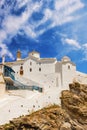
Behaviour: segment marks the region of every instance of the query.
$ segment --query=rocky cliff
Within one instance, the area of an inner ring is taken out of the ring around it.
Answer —
[[[65,90],[61,92],[61,107],[56,105],[49,106],[31,114],[32,115],[23,116],[17,119],[15,119],[8,124],[6,124],[2,126],[0,126],[0,130],[87,130],[87,85],[82,85],[78,83],[74,83],[69,85],[70,90]]]

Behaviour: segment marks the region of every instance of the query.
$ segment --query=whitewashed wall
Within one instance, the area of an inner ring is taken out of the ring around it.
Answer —
[[[5,93],[5,89],[6,87],[3,75],[0,73],[0,97],[4,95]]]
[[[68,87],[69,83],[72,83],[74,78],[75,78],[76,74],[76,66],[71,62],[61,62],[63,61],[57,62],[51,62],[53,63],[45,62],[42,63],[36,59],[28,58],[27,58],[23,64],[22,64],[24,72],[25,73],[21,76],[27,79],[31,80],[38,83],[38,84],[42,84],[42,86],[53,87],[51,86],[56,87],[63,87],[61,88],[66,89]],[[15,70],[16,74],[20,75],[20,69],[21,63],[19,64],[14,64],[12,68]],[[29,70],[32,69],[32,71]],[[41,71],[38,70],[41,69]]]
[[[12,68],[15,72],[15,78],[17,81],[17,75],[20,75],[20,71],[21,63],[19,64],[20,63],[12,65]]]
[[[81,73],[83,72],[76,71],[76,78],[75,76],[74,81],[79,82],[81,84],[87,84],[87,74]]]
[[[56,86],[57,81],[57,77],[55,73],[55,63],[38,63],[38,62],[31,59],[30,59],[26,60],[26,61],[23,66],[24,70],[24,74],[23,77],[27,78],[39,83],[40,84],[42,84],[44,86],[50,86],[48,87],[52,86]],[[39,71],[39,68],[41,68],[41,71]],[[32,70],[30,73],[30,69],[32,69]]]
[[[55,73],[55,63],[38,63],[38,62],[31,59],[27,59],[29,60],[26,60],[23,67],[24,67],[24,77],[31,77],[33,75],[34,77],[34,74],[47,74]],[[30,69],[32,69],[31,73],[30,70]],[[41,69],[41,71],[38,70]],[[35,75],[35,76],[36,76],[37,75]]]
[[[74,78],[76,74],[76,65],[75,67],[72,63],[68,62],[70,63],[63,63],[62,66],[62,85],[64,89],[67,89],[70,82],[71,83],[72,83]],[[69,69],[69,67],[70,67],[70,68]]]

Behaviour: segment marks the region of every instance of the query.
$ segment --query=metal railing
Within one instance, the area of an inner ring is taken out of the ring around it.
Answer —
[[[9,67],[8,66],[4,66],[4,76],[10,77],[11,79],[15,80],[15,75],[14,77],[15,72]]]

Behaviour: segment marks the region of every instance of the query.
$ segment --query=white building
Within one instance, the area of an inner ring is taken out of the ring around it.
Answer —
[[[83,83],[83,81],[87,82],[87,75],[76,71],[76,66],[71,60],[69,57],[65,56],[60,60],[62,61],[57,61],[57,59],[55,58],[41,58],[39,53],[35,51],[30,52],[28,56],[29,57],[27,57],[23,59],[21,57],[21,53],[19,49],[17,52],[17,57],[16,61],[12,62],[4,62],[4,65],[11,67],[14,71],[15,73],[15,77],[16,81],[17,81],[25,85],[30,86],[38,86],[44,89],[44,90],[51,87],[58,87],[62,89],[68,89],[68,85],[74,81],[80,81],[78,82]],[[7,78],[4,79],[7,80]],[[83,79],[84,80],[80,80],[82,79]],[[12,82],[11,85],[13,84]],[[84,79],[85,78],[85,80]]]
[[[87,74],[82,73],[77,71],[76,69],[76,65],[71,61],[69,57],[65,56],[59,61],[58,62],[56,58],[41,58],[39,53],[35,51],[29,53],[28,57],[27,57],[23,59],[21,57],[21,53],[19,50],[17,53],[17,57],[16,61],[12,62],[5,62],[5,57],[3,56],[2,62],[0,65],[0,112],[0,125],[1,125],[8,122],[10,120],[14,118],[16,118],[22,115],[25,115],[49,105],[56,104],[60,105],[60,99],[61,91],[69,88],[69,83],[72,83],[73,81],[87,84]],[[38,91],[30,91],[27,89],[36,90]],[[19,89],[20,90],[15,90],[15,89]],[[39,93],[42,92],[44,93]]]
[[[61,61],[57,61],[57,59],[55,58],[41,58],[39,53],[35,51],[31,51],[33,52],[29,53],[28,57],[27,57],[24,59],[21,58],[21,53],[18,49],[17,56],[17,60],[14,62],[5,62],[4,64],[11,67],[15,72],[15,76],[16,80],[17,80],[25,84],[30,85],[35,85],[35,84],[45,88],[50,87],[58,87],[67,88],[68,84],[73,82],[73,80],[76,74],[76,65],[71,61],[69,57],[65,56],[63,57]]]

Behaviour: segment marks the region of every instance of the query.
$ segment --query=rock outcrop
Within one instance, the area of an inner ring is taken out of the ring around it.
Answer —
[[[85,85],[81,85],[77,83],[73,83],[75,84],[70,84],[69,87],[70,87],[70,91],[64,90],[66,91],[62,91],[61,102],[62,108],[66,110],[70,116],[74,119],[76,119],[82,124],[87,124],[87,86]]]
[[[61,92],[61,107],[57,105],[48,106],[47,108],[44,108],[38,111],[33,113],[30,115],[20,117],[9,122],[11,123],[0,126],[0,130],[87,130],[87,85],[82,85],[78,83],[74,83],[69,85],[70,90],[65,90]]]

